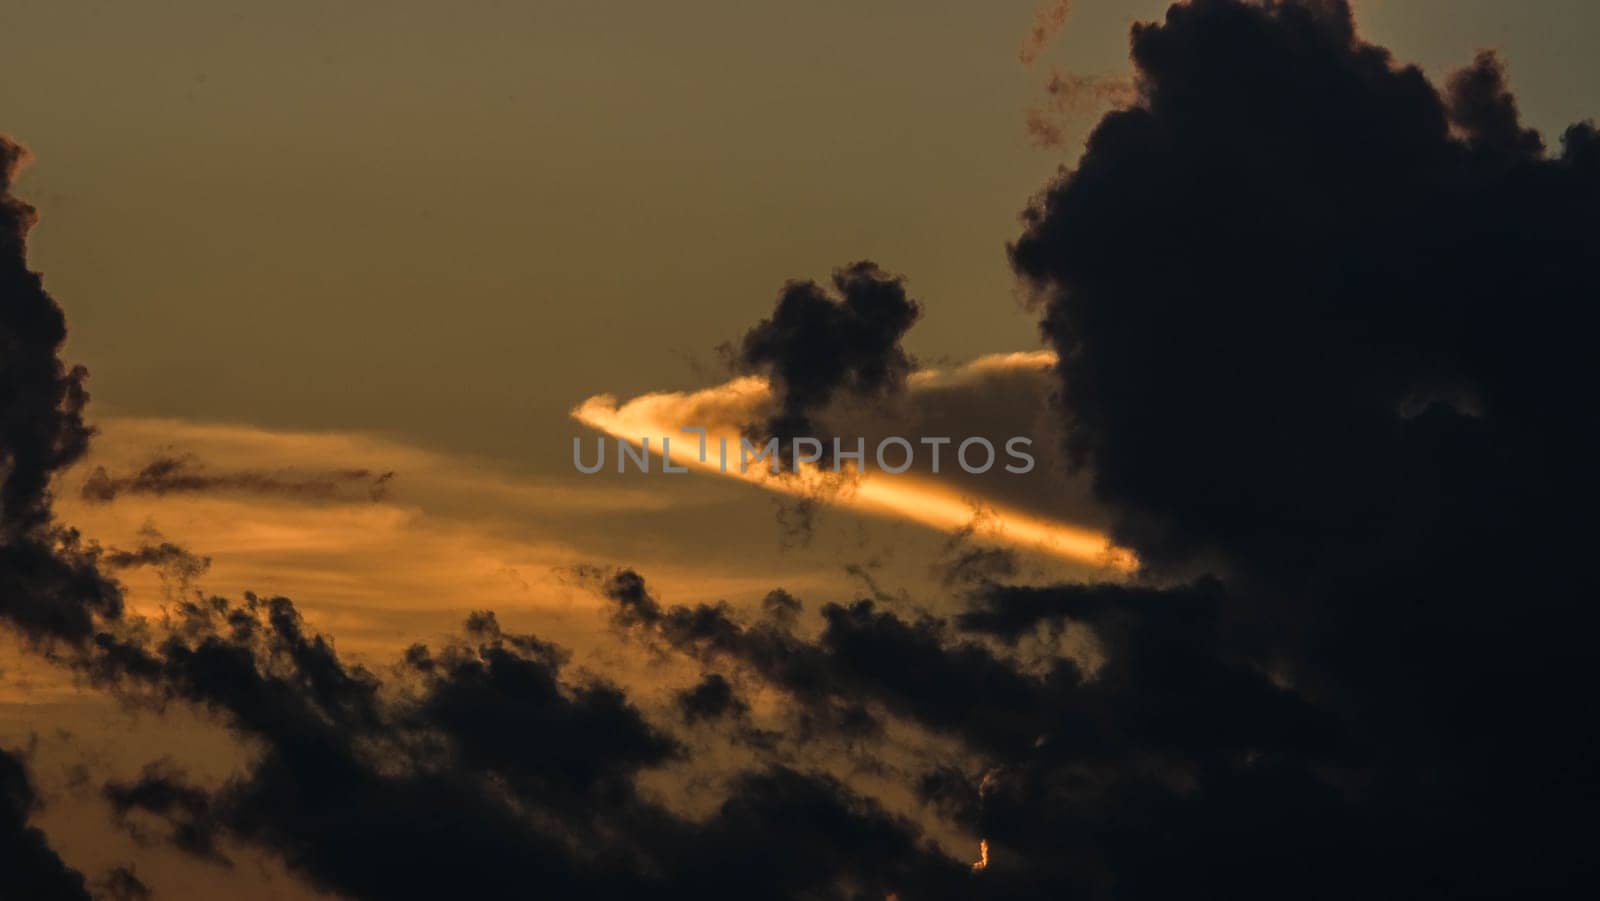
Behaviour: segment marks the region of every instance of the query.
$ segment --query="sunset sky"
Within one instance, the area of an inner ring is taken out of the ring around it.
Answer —
[[[1078,148],[1100,109],[1070,117],[1064,147],[1034,149],[1023,125],[1053,67],[1094,75],[1128,75],[1127,28],[1160,15],[1168,3],[1079,0],[1065,28],[1030,68],[1017,60],[1034,2],[682,2],[104,4],[15,1],[2,14],[5,59],[16,74],[0,86],[5,129],[35,153],[25,193],[41,214],[30,257],[70,312],[69,358],[90,366],[98,413],[247,423],[269,428],[382,431],[433,449],[481,453],[537,473],[569,473],[566,412],[585,397],[699,386],[694,366],[716,367],[715,345],[735,338],[766,310],[786,278],[823,278],[836,265],[867,258],[905,275],[927,311],[906,345],[931,362],[1038,347],[1036,318],[1014,304],[1015,279],[1003,254],[1023,205]],[[1487,46],[1507,59],[1526,121],[1553,137],[1600,106],[1600,65],[1590,47],[1600,11],[1583,0],[1372,0],[1355,6],[1365,36],[1442,78]]]
[[[1526,813],[1510,797],[1581,796],[1589,781],[1490,791],[1474,769],[1505,750],[1460,730],[1452,713],[1502,697],[1468,650],[1526,643],[1594,579],[1562,570],[1564,482],[1593,438],[1588,426],[1545,426],[1594,374],[1563,351],[1592,325],[1597,145],[1567,127],[1600,114],[1600,6],[1586,0],[1351,0],[1356,36],[1342,32],[1344,0],[845,2],[80,3],[10,0],[0,12],[0,131],[30,154],[5,189],[4,365],[0,587],[0,899],[546,897],[1172,897],[1312,897],[1391,876],[1396,896],[1508,885],[1494,863],[1458,864],[1471,819],[1444,800],[1482,791],[1477,813],[1501,823]],[[649,436],[779,436],[798,420],[822,436],[1029,436],[1034,472],[865,474],[860,480],[574,470],[573,451]],[[1274,833],[1421,871],[1333,877]],[[1585,871],[1560,841],[1530,838],[1542,860],[1505,859],[1569,889]],[[74,453],[73,375],[53,361],[87,367],[89,448]],[[226,679],[195,664],[209,641],[249,662]],[[1526,578],[1548,609],[1481,605]],[[1565,685],[1565,644],[1525,678]],[[60,350],[38,324],[52,297],[67,319]],[[1284,886],[1297,869],[1323,879],[1315,892]],[[305,634],[288,627],[276,596],[292,598]],[[1547,747],[1583,746],[1582,735],[1555,730]],[[29,861],[64,871],[22,882]]]

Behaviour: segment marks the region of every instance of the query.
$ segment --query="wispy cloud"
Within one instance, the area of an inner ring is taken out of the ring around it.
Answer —
[[[759,377],[743,377],[701,391],[647,394],[621,403],[611,395],[592,396],[573,410],[575,420],[640,449],[648,438],[654,451],[661,450],[661,437],[669,439],[674,464],[751,484],[784,495],[804,498],[855,511],[917,523],[946,533],[966,528],[981,514],[985,535],[994,541],[1064,559],[1128,572],[1137,566],[1132,554],[1113,545],[1104,533],[1078,524],[1020,510],[944,484],[927,475],[875,473],[871,470],[836,473],[803,463],[798,471],[776,475],[760,464],[740,471],[741,423],[753,421],[771,397],[767,383]],[[925,370],[908,379],[909,391],[956,384],[998,371],[1047,368],[1055,358],[1049,353],[988,355],[948,373]],[[706,428],[707,454],[701,460],[698,435],[680,431],[685,427]]]

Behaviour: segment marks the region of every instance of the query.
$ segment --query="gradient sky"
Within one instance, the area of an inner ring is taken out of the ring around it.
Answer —
[[[571,564],[595,560],[636,564],[673,603],[723,598],[748,606],[777,584],[818,601],[867,594],[919,605],[950,535],[910,523],[840,516],[809,545],[791,546],[773,520],[773,498],[729,480],[577,478],[571,467],[572,409],[589,398],[716,388],[729,375],[716,350],[766,315],[786,278],[825,278],[833,267],[865,257],[906,276],[925,313],[905,342],[920,361],[951,373],[981,355],[1041,349],[1036,313],[1023,308],[1005,251],[1028,199],[1077,154],[1097,108],[1067,118],[1064,147],[1034,147],[1023,124],[1051,71],[1125,76],[1129,23],[1160,16],[1166,0],[1077,0],[1065,29],[1031,67],[1017,58],[1035,0],[562,2],[120,3],[8,0],[0,10],[0,130],[31,148],[36,160],[16,189],[40,210],[29,258],[69,317],[68,360],[88,365],[100,439],[89,462],[60,477],[59,517],[110,547],[133,547],[158,530],[212,560],[206,591],[292,594],[315,626],[337,634],[352,659],[371,661],[455,627],[464,611],[493,606],[510,628],[535,628],[654,702],[678,684],[616,646],[591,589],[563,575]],[[1599,5],[1585,0],[1356,0],[1363,33],[1440,80],[1484,47],[1502,52],[1525,119],[1554,147],[1563,126],[1600,111]],[[218,726],[192,718],[138,719],[54,669],[0,666],[0,739],[43,733],[45,748],[126,774],[182,737],[184,762],[217,777],[241,754]],[[100,505],[76,493],[93,465],[130,473],[157,451],[191,452],[214,469],[323,471],[351,466],[398,471],[393,498],[133,497]],[[60,765],[38,775],[55,797],[41,820],[77,863],[101,870],[138,850]],[[164,848],[141,860],[150,881],[243,898],[312,896],[281,876],[246,886]],[[1021,482],[983,496],[1094,529],[1104,524],[1078,481],[1043,489]],[[187,589],[142,570],[123,575],[135,611],[153,613]],[[1081,553],[1071,560],[1026,558],[1024,575],[1043,582],[1099,572]],[[1031,414],[952,394],[950,409],[1012,427]]]
[[[1078,0],[1067,28],[1030,70],[1016,59],[1033,2],[715,2],[209,3],[126,4],[15,0],[0,11],[0,50],[14,75],[0,84],[3,125],[39,158],[22,187],[43,214],[31,257],[72,317],[70,356],[91,366],[97,411],[304,428],[382,430],[431,447],[482,452],[540,472],[565,471],[570,407],[599,390],[623,395],[703,383],[687,359],[714,368],[714,348],[762,316],[785,278],[822,278],[833,266],[865,256],[906,275],[928,312],[907,343],[930,361],[1036,347],[1033,318],[1017,308],[1004,251],[1024,202],[1076,148],[1090,114],[1073,121],[1064,151],[1031,148],[1022,123],[1052,65],[1094,75],[1125,72],[1128,23],[1157,16],[1165,3]],[[1527,119],[1548,135],[1600,106],[1600,64],[1581,42],[1600,22],[1600,9],[1582,0],[1370,0],[1357,6],[1368,36],[1439,74],[1466,63],[1479,46],[1503,49]]]

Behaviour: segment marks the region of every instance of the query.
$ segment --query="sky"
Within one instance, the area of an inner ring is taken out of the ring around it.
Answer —
[[[6,129],[34,151],[27,196],[41,210],[31,258],[73,315],[69,356],[90,366],[97,406],[108,413],[246,422],[273,428],[382,431],[431,448],[481,453],[542,473],[566,472],[567,410],[588,396],[695,387],[717,372],[716,346],[741,334],[790,278],[824,278],[834,267],[864,257],[905,275],[929,312],[907,340],[912,353],[931,362],[1037,347],[1035,319],[1018,307],[1005,249],[1025,202],[1080,145],[1095,110],[1070,116],[1062,148],[1033,148],[1023,124],[1053,66],[1096,75],[1127,74],[1127,27],[1160,14],[1165,2],[1076,2],[1068,26],[1030,68],[1016,54],[1032,19],[1032,3],[633,3],[80,4],[19,0],[4,11],[3,51],[20,75],[0,86]],[[1600,13],[1580,0],[1521,3],[1375,0],[1356,7],[1370,37],[1437,74],[1459,67],[1481,46],[1504,49],[1527,121],[1551,134],[1594,111],[1600,73],[1586,43]]]
[[[1600,7],[1580,0],[1351,0],[1296,0],[885,2],[88,3],[12,0],[0,12],[0,132],[6,168],[0,275],[0,898],[377,898],[502,896],[639,897],[1335,897],[1380,881],[1416,898],[1576,885],[1593,874],[1557,814],[1579,814],[1593,784],[1585,727],[1556,721],[1583,669],[1578,474],[1596,437],[1571,414],[1595,379],[1586,353],[1600,139],[1570,126],[1600,112]],[[1026,474],[935,469],[919,454],[910,473],[759,475],[614,471],[625,446],[693,448],[685,425],[725,439],[1028,436],[1036,465]],[[587,476],[573,462],[603,447],[609,465]],[[1339,870],[1318,844],[1362,863]],[[1535,823],[1494,846],[1506,822]]]

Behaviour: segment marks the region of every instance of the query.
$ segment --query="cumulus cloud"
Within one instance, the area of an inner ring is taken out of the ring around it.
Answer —
[[[893,607],[893,597],[823,605],[821,632],[807,636],[714,603],[664,604],[630,571],[605,584],[619,629],[713,668],[730,668],[787,696],[797,737],[823,728],[873,742],[908,724],[960,741],[968,756],[930,765],[917,785],[929,807],[987,839],[979,892],[1002,897],[1171,897],[1175,895],[1348,897],[1375,883],[1411,897],[1565,891],[1590,877],[1582,838],[1564,824],[1584,819],[1594,788],[1593,723],[1569,715],[1583,703],[1594,580],[1581,568],[1596,432],[1584,406],[1593,389],[1591,265],[1600,236],[1588,211],[1600,197],[1600,139],[1587,123],[1569,128],[1556,154],[1519,121],[1502,64],[1485,54],[1439,87],[1357,35],[1346,3],[1195,0],[1132,33],[1139,96],[1100,121],[1081,160],[1038,197],[1011,252],[1052,344],[1065,448],[1109,513],[1113,537],[1142,560],[1139,581],[1029,586],[972,578],[967,611],[948,618]]]
[[[1348,3],[1203,0],[1171,7],[1164,22],[1135,27],[1131,46],[1141,98],[1105,116],[1080,159],[1028,211],[1011,259],[1034,295],[1057,355],[1068,449],[1113,512],[1113,535],[1138,553],[1152,578],[1213,571],[1221,581],[1203,617],[1178,609],[1159,632],[1270,677],[1336,724],[1336,741],[1319,746],[1251,744],[1220,770],[1198,752],[1171,759],[1164,806],[1143,808],[1114,784],[1101,784],[1123,823],[1147,817],[1121,847],[1101,847],[1094,856],[1118,880],[1124,895],[1270,894],[1273,877],[1338,895],[1341,880],[1383,880],[1392,892],[1488,895],[1567,885],[1587,868],[1573,834],[1555,825],[1593,791],[1592,728],[1565,715],[1585,677],[1593,578],[1571,562],[1581,558],[1595,445],[1593,418],[1580,413],[1597,380],[1591,353],[1593,257],[1600,235],[1588,213],[1600,194],[1592,125],[1573,126],[1555,154],[1519,122],[1502,63],[1483,54],[1441,88],[1356,34]],[[1182,847],[1149,840],[1206,822],[1216,831]],[[1024,793],[1005,795],[1019,826],[1056,814],[1026,805]],[[1335,873],[1325,857],[1294,848],[1341,848],[1358,865]],[[1130,631],[1107,655],[1140,658],[1144,633]],[[1206,704],[1217,733],[1246,707]],[[1181,736],[1182,711],[1166,711],[1165,728]],[[1015,604],[985,611],[1003,620],[1017,615]],[[1077,606],[1076,589],[1047,603]]]
[[[737,347],[737,361],[745,370],[766,375],[777,411],[764,422],[750,427],[758,435],[783,439],[819,435],[813,416],[841,394],[866,401],[898,393],[912,367],[912,361],[899,342],[921,314],[920,305],[906,294],[904,277],[890,275],[868,260],[838,268],[832,276],[832,293],[811,281],[791,281],[782,289],[772,314],[747,332]]]

